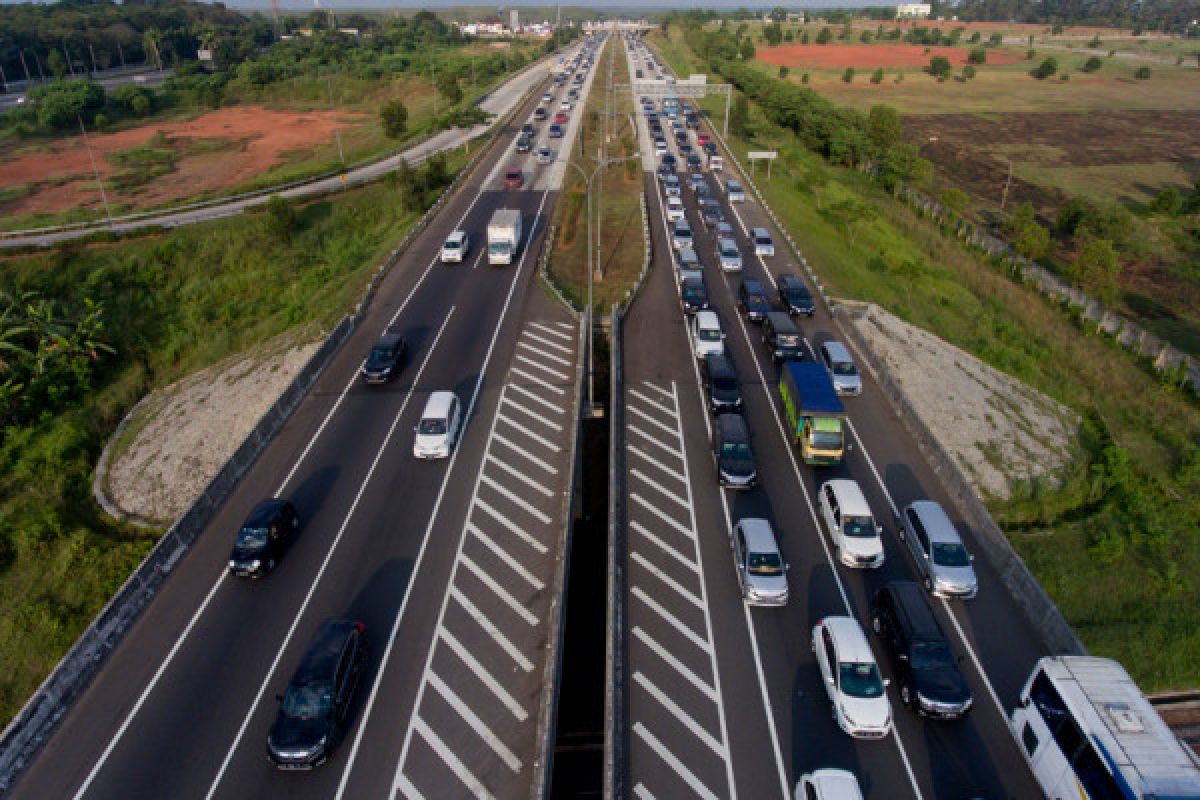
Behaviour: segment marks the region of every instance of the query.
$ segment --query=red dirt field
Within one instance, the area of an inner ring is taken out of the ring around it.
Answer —
[[[105,158],[111,153],[143,145],[160,132],[166,139],[166,144],[182,153],[175,170],[125,194],[107,188],[109,201],[142,207],[194,196],[199,193],[243,184],[280,163],[288,153],[332,142],[335,128],[361,123],[362,115],[330,112],[283,112],[248,106],[237,106],[210,112],[188,121],[157,123],[109,134],[91,133],[89,139],[100,176],[110,176],[118,169]],[[0,206],[0,215],[57,212],[77,207],[98,206],[101,201],[87,151],[80,136],[73,136],[36,149],[32,148],[5,156],[0,163],[0,188],[38,184],[29,194]],[[187,154],[189,140],[225,140],[216,151]]]
[[[968,49],[952,47],[931,47],[905,44],[883,45],[811,45],[786,45],[759,49],[757,57],[760,61],[776,66],[838,69],[848,67],[862,68],[891,67],[926,67],[934,55],[945,55],[954,66],[967,65]],[[1008,64],[1020,62],[1024,55],[1010,50],[988,49],[988,64]]]

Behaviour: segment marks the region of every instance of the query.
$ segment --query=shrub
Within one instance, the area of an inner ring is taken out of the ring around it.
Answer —
[[[968,55],[968,62],[971,64],[986,64],[987,54],[986,48],[978,47],[971,50]]]
[[[288,199],[279,195],[272,195],[266,203],[266,226],[269,233],[281,241],[289,241],[297,230],[299,222],[299,218],[293,203]]]
[[[1032,61],[1036,56],[1036,50],[1030,48],[1026,53],[1025,60]]]
[[[1099,49],[1102,47],[1102,43],[1098,36],[1094,36],[1092,40],[1089,41],[1087,46],[1092,49]]]
[[[1103,300],[1112,301],[1116,296],[1121,268],[1116,251],[1111,242],[1105,239],[1090,239],[1083,246],[1078,257],[1071,266],[1071,278],[1079,287]]]
[[[1003,37],[1001,33],[997,32],[991,35],[988,40],[988,46],[994,47],[998,47],[1002,45],[1003,41]]]
[[[1152,74],[1152,69],[1148,66],[1141,66],[1135,73],[1135,78],[1139,80],[1146,80],[1150,78]]]
[[[1168,187],[1157,193],[1150,205],[1151,210],[1157,213],[1173,216],[1181,212],[1184,206],[1184,199],[1182,194],[1177,187]]]
[[[1103,60],[1097,56],[1093,56],[1088,58],[1084,65],[1082,67],[1082,71],[1089,73],[1095,72],[1102,68],[1103,64]]]
[[[778,76],[780,80],[786,80],[790,72],[790,68],[785,65],[781,65],[778,70]]]
[[[875,69],[869,81],[873,84],[880,84],[884,77],[884,71],[882,67]]]
[[[833,34],[830,28],[824,27],[818,34],[816,38],[816,43],[820,45],[828,44],[833,38]]]
[[[1030,73],[1036,78],[1041,80],[1056,74],[1058,67],[1058,63],[1056,58],[1052,56],[1044,59],[1040,65]]]
[[[971,80],[975,77],[976,71],[974,67],[968,64],[963,67],[961,75],[963,81]]]
[[[103,107],[105,100],[104,88],[89,80],[61,80],[54,83],[33,89],[29,93],[30,100],[36,109],[38,124],[45,129],[63,129],[78,128],[79,120],[90,121],[98,110]]]
[[[810,80],[810,76],[807,72],[802,74],[801,81],[802,84],[808,84]]]
[[[969,203],[969,196],[963,191],[956,188],[949,188],[943,192],[940,199],[943,205],[950,211],[961,216],[966,210]]]
[[[863,30],[860,36],[860,43],[867,44],[871,42],[873,38],[872,34],[868,31]]]
[[[932,57],[928,68],[928,72],[935,77],[944,78],[950,76],[952,72],[952,65],[947,57],[941,55]]]
[[[968,38],[968,42],[972,44],[976,44],[980,42],[982,38],[980,31],[976,31]]]
[[[389,138],[398,138],[404,134],[407,128],[408,110],[400,100],[395,99],[385,102],[380,109],[380,117],[384,132]]]
[[[855,69],[852,67],[847,67],[843,73],[842,78],[843,82],[847,83],[851,83],[853,81],[855,74]]]

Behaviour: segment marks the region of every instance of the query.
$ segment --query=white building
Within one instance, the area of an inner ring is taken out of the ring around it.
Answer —
[[[931,4],[925,3],[904,3],[897,6],[897,19],[908,18],[927,18],[931,15],[932,8]]]

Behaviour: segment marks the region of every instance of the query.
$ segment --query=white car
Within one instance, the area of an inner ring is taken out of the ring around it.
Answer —
[[[664,193],[669,197],[681,197],[681,183],[678,176],[672,174],[664,176],[663,183]]]
[[[430,394],[419,422],[415,429],[414,456],[420,459],[436,459],[449,457],[461,433],[462,421],[461,404],[456,394],[450,391],[435,391]]]
[[[710,354],[723,355],[725,351],[724,343],[725,335],[722,330],[718,315],[713,311],[698,311],[692,318],[690,322],[693,349],[696,359],[703,359]]]
[[[834,616],[821,619],[812,630],[812,643],[825,689],[833,706],[833,715],[840,728],[852,737],[867,739],[882,739],[892,731],[892,717],[886,687],[864,632],[855,618],[843,616]]]
[[[847,347],[839,341],[829,340],[821,344],[819,348],[819,357],[829,373],[835,389],[839,395],[860,395],[862,391],[862,382],[860,374]]]
[[[724,271],[740,271],[743,266],[741,255],[736,243],[733,239],[727,238],[718,238],[715,247],[721,269]]]
[[[795,787],[793,800],[864,800],[856,778],[853,774],[845,770],[830,768],[822,768],[801,776]]]
[[[554,152],[549,148],[543,146],[537,150],[535,158],[538,164],[547,165],[553,163],[554,159]]]
[[[883,565],[885,556],[880,527],[874,519],[868,504],[857,482],[845,478],[824,482],[818,494],[818,504],[835,549],[837,558],[845,565],[852,568],[877,568]]]
[[[560,102],[559,106],[560,110],[565,111],[572,111],[572,104],[569,99],[565,99]]]
[[[461,230],[456,230],[449,235],[442,247],[440,253],[441,263],[462,262],[470,249],[470,242],[468,234]]]
[[[542,102],[551,102],[554,97],[553,93],[549,91],[545,91],[542,96]]]
[[[669,221],[683,220],[685,217],[685,211],[681,198],[672,196],[666,199],[666,216]]]

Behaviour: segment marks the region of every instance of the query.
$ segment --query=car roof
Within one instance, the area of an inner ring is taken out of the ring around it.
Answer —
[[[695,316],[697,327],[712,328],[720,329],[720,324],[719,319],[715,311],[707,310],[698,312]]]
[[[830,340],[825,342],[821,345],[822,349],[826,352],[831,361],[843,363],[852,363],[853,359],[847,347],[841,342],[834,340]]]
[[[781,311],[769,311],[766,315],[766,319],[777,332],[780,331],[787,333],[799,333],[799,330],[792,321],[788,313]]]
[[[717,416],[716,421],[716,426],[719,434],[722,439],[738,439],[748,441],[749,433],[744,419],[740,414],[730,413],[725,413]]]
[[[249,513],[245,522],[245,526],[250,527],[260,526],[264,524],[269,523],[271,519],[277,512],[288,501],[278,498],[268,498],[257,503]]]
[[[925,500],[912,502],[909,506],[917,515],[920,519],[932,541],[961,543],[961,539],[948,516],[940,505],[934,501]]]
[[[291,684],[306,684],[315,682],[332,680],[343,650],[346,640],[354,626],[354,621],[348,619],[332,618],[324,621],[312,641],[291,680]]]
[[[426,403],[424,411],[422,415],[423,418],[444,418],[448,413],[452,402],[457,399],[455,393],[450,391],[436,391],[431,393]]]
[[[404,341],[404,337],[401,333],[393,331],[387,331],[381,335],[377,341],[375,346],[382,346],[390,348]]]
[[[732,239],[727,237],[718,237],[717,243],[719,247],[724,247],[731,248],[736,250],[737,248],[736,242]]]
[[[835,640],[839,661],[861,663],[875,663],[875,659],[862,628],[854,618],[845,616],[824,617],[821,623]]]
[[[803,281],[797,276],[789,273],[785,273],[778,276],[777,283],[781,288],[794,289],[805,289],[807,288]]]
[[[738,521],[746,541],[746,547],[748,551],[762,553],[779,553],[778,544],[768,521],[762,518],[744,518]],[[737,415],[721,415],[725,416],[739,416]]]
[[[756,237],[760,237],[765,236],[769,238],[769,232],[766,228],[762,227],[752,227],[751,232],[752,236]]]
[[[747,292],[765,293],[765,288],[763,282],[758,279],[752,278],[747,278],[742,281],[742,285]]]
[[[844,770],[831,768],[822,768],[811,773],[809,777],[819,790],[821,798],[831,800],[861,800],[862,796],[857,780],[852,773]]]
[[[904,618],[911,636],[918,639],[929,640],[936,639],[943,640],[947,638],[937,621],[925,597],[925,593],[919,585],[912,581],[891,581],[882,588],[892,595],[897,612]]]
[[[854,516],[873,516],[870,508],[857,482],[849,479],[835,479],[826,481],[825,485],[831,487],[837,498],[839,508],[843,514],[848,514]]]
[[[726,354],[710,353],[705,356],[706,367],[710,377],[736,377],[736,371],[730,358]]]
[[[455,241],[461,241],[466,239],[467,235],[466,231],[458,230],[454,230],[447,238],[446,242]]]

